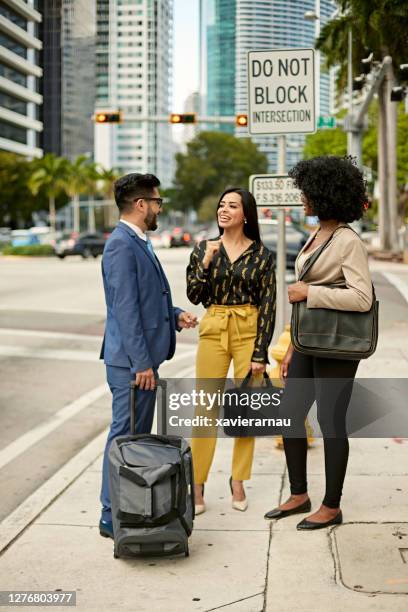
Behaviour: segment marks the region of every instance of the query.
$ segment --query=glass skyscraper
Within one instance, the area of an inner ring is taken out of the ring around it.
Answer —
[[[40,137],[43,127],[40,117],[40,109],[42,102],[42,97],[39,91],[39,85],[42,72],[40,65],[40,52],[43,47],[38,35],[38,27],[41,22],[41,15],[37,8],[37,2],[30,0],[23,2],[19,0],[0,0],[0,150],[16,153],[32,158],[42,156]]]
[[[302,48],[313,48],[317,31],[316,23],[305,19],[305,11],[314,11],[318,19],[318,28],[328,21],[336,8],[333,0],[200,0],[200,33],[202,45],[200,66],[202,95],[207,101],[205,111],[210,115],[231,115],[248,112],[247,91],[247,52],[255,49]],[[330,74],[320,71],[316,114],[330,114],[332,90]],[[275,172],[277,165],[276,137],[268,136],[251,137],[268,156],[270,172]],[[300,157],[304,140],[303,135],[288,136],[287,165],[292,166]],[[238,137],[248,136],[246,129],[228,126],[229,131],[235,132]]]
[[[95,125],[95,159],[106,167],[113,167],[123,173],[138,172],[151,172],[157,175],[165,187],[170,185],[173,173],[173,143],[169,124],[145,121],[127,120],[126,116],[145,118],[156,116],[168,116],[170,112],[172,58],[173,0],[97,0],[97,40],[96,63],[97,96],[96,105],[98,110],[123,110],[124,122],[118,125]]]
[[[96,93],[95,80],[95,39],[96,23],[94,3],[87,0],[41,0],[40,6],[43,17],[41,29],[43,44],[43,114],[44,118],[43,147],[45,153],[49,152],[72,159],[82,154],[93,155],[93,142],[94,132],[91,118],[94,110]]]

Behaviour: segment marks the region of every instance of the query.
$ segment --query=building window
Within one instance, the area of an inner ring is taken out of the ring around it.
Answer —
[[[0,92],[0,106],[7,109],[20,114],[25,115],[27,114],[27,103],[15,97],[5,93]]]
[[[27,85],[27,77],[23,74],[14,69],[7,66],[3,64],[0,64],[0,76],[1,76],[19,85],[26,87]]]
[[[8,139],[19,143],[26,144],[27,140],[27,133],[26,129],[16,126],[10,124],[1,120],[0,121],[0,137]]]
[[[14,40],[12,38],[1,32],[0,33],[0,45],[13,52],[21,57],[26,58],[27,56],[27,48],[21,45]]]
[[[13,23],[17,26],[27,31],[27,21],[20,15],[10,8],[0,4],[0,15],[4,17]]]

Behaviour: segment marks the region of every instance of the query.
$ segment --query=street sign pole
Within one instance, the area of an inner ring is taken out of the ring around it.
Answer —
[[[286,303],[287,299],[285,282],[286,270],[286,242],[285,225],[286,211],[284,206],[277,211],[278,221],[277,261],[276,275],[277,285],[276,323],[276,329],[279,334],[284,330],[285,324],[285,317]],[[286,174],[286,135],[278,135],[278,174]]]
[[[315,54],[313,49],[296,48],[287,49],[255,50],[248,52],[248,126],[250,135],[276,135],[278,140],[278,171],[280,175],[286,175],[286,134],[312,133],[316,131],[316,113],[315,102],[316,98],[315,61]],[[277,283],[276,333],[280,333],[284,330],[286,304],[287,300],[285,282],[286,267],[285,204],[278,208]],[[280,194],[271,194],[272,203],[275,195]],[[286,199],[281,198],[283,205]]]

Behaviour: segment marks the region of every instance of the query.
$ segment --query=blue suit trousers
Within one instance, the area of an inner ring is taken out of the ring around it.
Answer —
[[[112,419],[103,458],[103,462],[102,485],[100,499],[102,506],[102,519],[108,521],[112,521],[111,512],[111,507],[109,485],[109,466],[108,462],[110,445],[113,439],[120,436],[130,435],[130,412],[129,407],[130,387],[130,383],[136,376],[127,368],[106,365],[107,379],[112,395]],[[138,389],[136,396],[136,433],[150,433],[152,428],[156,395],[156,391],[147,391]],[[154,374],[158,375],[156,369]]]

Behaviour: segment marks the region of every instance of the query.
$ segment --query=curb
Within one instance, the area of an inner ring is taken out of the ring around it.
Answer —
[[[83,474],[86,470],[103,452],[105,446],[108,430],[107,428],[85,447],[39,488],[35,491],[25,500],[8,516],[0,524],[0,555],[33,523],[33,521],[47,508],[76,480]]]

